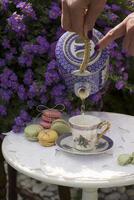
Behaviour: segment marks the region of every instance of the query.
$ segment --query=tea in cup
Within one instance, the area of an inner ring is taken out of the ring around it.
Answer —
[[[70,123],[72,133],[73,141],[74,148],[81,151],[85,151],[94,149],[96,145],[98,142],[99,138],[100,138],[108,131],[110,127],[110,123],[107,121],[103,121],[99,118],[94,116],[88,115],[79,115],[69,118],[69,125]]]

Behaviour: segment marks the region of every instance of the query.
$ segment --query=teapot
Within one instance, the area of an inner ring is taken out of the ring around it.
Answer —
[[[83,60],[84,51],[85,45],[83,41],[76,33],[70,32],[65,32],[60,38],[57,43],[55,52],[57,61],[58,63],[58,70],[65,83],[65,84],[70,92],[74,92],[76,87],[80,84],[80,87],[88,84],[88,87],[90,91],[90,95],[91,95],[96,93],[104,87],[106,83],[108,78],[109,60],[109,56],[108,49],[101,50],[97,51],[95,51],[95,47],[98,42],[103,36],[98,30],[94,29],[93,30],[93,36],[91,40],[89,40],[90,44],[90,59],[87,66],[87,70],[89,73],[85,75],[79,76],[75,76],[72,72],[79,70],[81,64]]]

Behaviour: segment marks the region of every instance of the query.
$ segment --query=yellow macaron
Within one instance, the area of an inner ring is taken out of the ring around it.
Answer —
[[[50,146],[54,145],[56,140],[57,140],[58,136],[57,132],[53,130],[49,129],[44,129],[42,130],[41,130],[38,136],[39,143],[43,146]]]

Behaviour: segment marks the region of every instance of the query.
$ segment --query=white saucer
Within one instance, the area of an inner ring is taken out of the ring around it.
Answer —
[[[97,144],[93,150],[87,151],[80,151],[76,149],[73,146],[73,142],[72,135],[71,133],[67,133],[62,135],[57,139],[56,144],[62,151],[67,152],[72,154],[85,155],[93,155],[102,154],[106,152],[112,148],[113,146],[113,140],[107,136],[101,136],[103,137],[99,139],[99,143]]]

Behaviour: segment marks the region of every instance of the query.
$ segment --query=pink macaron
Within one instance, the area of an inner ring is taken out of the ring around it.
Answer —
[[[51,118],[44,115],[41,116],[41,117],[43,121],[50,123],[51,123],[57,118]]]
[[[51,125],[51,123],[44,121],[40,121],[40,125],[44,127],[46,129],[50,129]]]
[[[62,114],[61,112],[55,109],[50,109],[52,110],[48,109],[43,111],[43,115],[50,118],[55,118],[56,119],[61,118]]]

